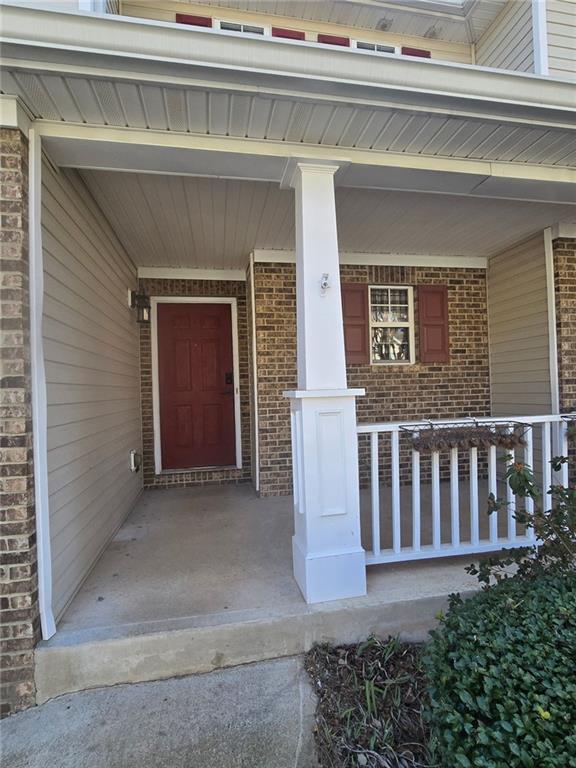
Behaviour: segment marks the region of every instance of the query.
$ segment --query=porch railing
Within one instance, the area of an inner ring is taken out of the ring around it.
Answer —
[[[533,499],[518,499],[504,480],[506,464],[512,461],[521,461],[533,468],[543,492],[542,504],[550,504],[550,497],[545,493],[553,482],[568,485],[569,471],[566,463],[558,474],[552,471],[551,458],[557,455],[568,456],[568,423],[576,418],[576,414],[501,418],[361,424],[357,428],[358,436],[370,441],[359,454],[366,457],[369,469],[363,476],[369,489],[361,496],[368,496],[369,519],[364,521],[368,531],[367,565],[479,553],[531,544],[536,539],[532,529],[520,530],[514,515],[518,504],[525,504],[528,512],[533,510]],[[422,430],[475,427],[501,434],[521,431],[521,441],[517,447],[505,450],[492,443],[483,447],[452,447],[427,450],[424,458],[415,439]],[[480,510],[487,510],[488,495],[503,496],[505,504],[481,522]],[[423,482],[421,471],[425,460],[428,484]],[[423,523],[431,543],[422,542]],[[461,530],[463,520],[468,531],[465,536]],[[503,461],[499,466],[498,457],[500,451]],[[467,478],[461,477],[465,465]],[[423,489],[427,500],[423,505]],[[463,461],[463,453],[467,453],[467,460]]]

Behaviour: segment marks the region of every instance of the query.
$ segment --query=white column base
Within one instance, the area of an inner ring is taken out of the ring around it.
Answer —
[[[291,399],[295,533],[293,539],[293,558],[294,576],[307,603],[313,603],[366,595],[366,561],[360,538],[359,489],[355,397],[364,394],[364,390],[343,389],[339,390],[303,390],[285,393]]]
[[[342,551],[329,554],[304,554],[295,536],[292,542],[293,552],[293,566],[294,576],[305,600],[310,604],[362,596],[366,595],[366,562],[365,553],[362,548],[348,552]]]

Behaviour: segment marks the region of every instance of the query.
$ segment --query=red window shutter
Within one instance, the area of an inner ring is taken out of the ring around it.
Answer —
[[[350,38],[348,37],[338,36],[326,34],[318,34],[317,41],[320,43],[348,47],[350,46]]]
[[[448,291],[446,286],[438,285],[418,286],[419,337],[420,361],[424,363],[449,363],[449,332],[448,309]]]
[[[176,13],[176,22],[178,23],[196,26],[205,27],[212,27],[212,18],[210,17],[198,16],[186,14]]]
[[[425,58],[431,58],[431,52],[428,50],[409,47],[401,47],[401,54],[411,56]]]
[[[276,27],[272,27],[271,33],[273,37],[277,37],[305,41],[305,34],[303,31],[295,30],[284,28]]]
[[[342,284],[341,288],[342,298],[344,335],[346,358],[346,363],[365,364],[370,363],[369,342],[368,295],[368,286],[361,284]]]

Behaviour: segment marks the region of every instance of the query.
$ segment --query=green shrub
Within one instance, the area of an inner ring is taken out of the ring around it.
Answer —
[[[452,596],[448,613],[441,621],[424,653],[424,666],[428,676],[429,696],[428,715],[438,764],[447,768],[576,768],[576,574],[544,575],[529,581],[509,578],[463,602],[459,596]]]

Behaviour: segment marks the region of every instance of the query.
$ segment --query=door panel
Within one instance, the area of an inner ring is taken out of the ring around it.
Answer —
[[[159,383],[162,464],[163,470],[210,466],[227,466],[235,463],[235,425],[231,309],[229,304],[176,304],[160,303],[157,307]]]

